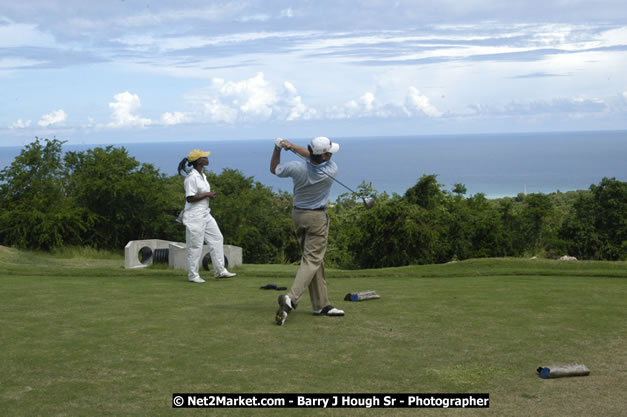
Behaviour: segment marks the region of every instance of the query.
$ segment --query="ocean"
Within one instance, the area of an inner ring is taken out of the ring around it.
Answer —
[[[406,190],[414,185],[423,174],[435,174],[445,190],[452,190],[457,183],[465,184],[468,196],[483,192],[488,198],[515,196],[519,193],[548,193],[587,189],[592,184],[598,184],[603,177],[613,177],[627,182],[627,131],[590,132],[497,134],[409,136],[397,137],[331,138],[340,145],[340,151],[332,157],[339,167],[338,179],[353,189],[363,182],[370,183],[377,192],[404,194]],[[175,175],[178,163],[193,148],[211,151],[209,170],[219,174],[225,168],[235,169],[276,191],[292,191],[290,180],[276,177],[268,171],[273,147],[273,139],[262,140],[250,140],[138,143],[112,144],[117,147],[125,147],[129,154],[141,162],[150,163],[167,175]],[[7,167],[21,151],[22,147],[0,147],[0,167]],[[64,145],[64,151],[81,151],[103,145]],[[332,199],[348,191],[338,184],[333,184]],[[295,155],[283,151],[282,161],[298,159]],[[289,139],[294,143],[305,146],[309,139]]]

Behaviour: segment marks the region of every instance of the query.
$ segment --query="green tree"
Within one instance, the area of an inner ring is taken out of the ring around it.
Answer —
[[[496,256],[504,256],[512,253],[511,242],[502,222],[498,209],[490,204],[483,194],[479,193],[466,199],[460,197],[448,198],[448,210],[450,214],[448,223],[448,233],[446,237],[447,242],[451,249],[451,257],[462,259]]]
[[[330,219],[329,239],[329,243],[325,258],[326,263],[333,266],[350,269],[354,269],[359,268],[358,260],[355,257],[354,249],[356,250],[353,241],[361,238],[362,233],[360,227],[360,217],[366,214],[366,209],[363,203],[362,197],[366,196],[374,198],[376,202],[374,206],[387,204],[390,198],[386,193],[378,194],[369,183],[362,182],[357,188],[357,193],[346,193],[342,194],[337,198],[335,203],[331,204],[328,211]]]
[[[525,240],[522,231],[522,219],[515,206],[516,199],[501,199],[498,203],[497,211],[499,216],[499,222],[502,226],[506,242],[506,249],[505,250],[506,254],[514,256],[520,256],[524,254],[525,248]]]
[[[574,204],[571,214],[566,218],[560,229],[559,233],[560,237],[566,241],[566,247],[569,255],[575,256],[580,259],[601,259],[600,251],[601,241],[598,232],[595,227],[596,217],[596,211],[594,199],[591,193],[582,194]]]
[[[625,250],[627,247],[627,182],[618,181],[616,178],[603,178],[598,186],[592,185],[590,189],[594,197],[596,208],[597,208],[595,226],[599,234],[601,242],[600,252],[603,259],[613,260],[624,259],[626,255]]]
[[[369,210],[359,208],[360,214],[352,219],[344,218],[351,223],[346,227],[350,235],[346,238],[347,248],[353,259],[353,264],[360,268],[371,268],[442,262],[445,252],[440,246],[439,235],[441,231],[439,227],[430,217],[429,211],[416,204],[410,204],[406,199],[395,197],[386,201],[378,200],[374,207]]]
[[[49,250],[67,244],[82,244],[80,237],[83,232],[88,229],[93,220],[86,212],[72,204],[71,200],[67,198],[62,159],[62,142],[56,139],[50,140],[36,138],[34,142],[28,144],[8,167],[0,171],[0,241],[5,245],[23,248]]]
[[[563,223],[559,231],[560,237],[566,241],[569,253],[583,259],[599,259],[616,260],[625,259],[627,255],[627,182],[622,182],[612,178],[603,178],[599,185],[591,185],[588,193],[580,194],[575,202],[571,211]]]
[[[216,219],[225,239],[225,243],[242,247],[244,262],[249,263],[275,263],[292,262],[300,258],[297,243],[292,230],[291,215],[292,200],[291,196],[285,193],[277,195],[269,188],[249,177],[244,176],[240,171],[231,169],[224,169],[221,174],[205,173],[212,188],[217,194],[217,198],[211,201],[211,213]]]
[[[460,183],[455,183],[454,186],[453,193],[459,196],[462,196],[467,193],[467,189],[465,185]]]
[[[444,196],[444,194],[441,189],[442,185],[437,183],[437,175],[432,174],[430,175],[423,175],[415,185],[407,190],[405,194],[405,197],[409,203],[418,205],[428,210],[433,209],[441,203]]]
[[[547,219],[552,215],[553,206],[550,198],[546,194],[537,193],[535,194],[530,194],[525,197],[522,213],[523,225],[523,232],[525,239],[526,247],[535,250],[542,248],[543,239],[547,240],[554,231],[547,229]]]
[[[64,156],[68,180],[67,192],[77,205],[88,211],[94,223],[86,232],[83,239],[84,243],[93,247],[111,249],[122,249],[128,241],[149,238],[173,238],[166,235],[167,228],[164,224],[173,223],[178,212],[182,207],[182,191],[176,196],[172,196],[173,189],[166,177],[150,164],[141,164],[128,154],[125,148],[107,147],[90,149],[84,152],[69,152]]]

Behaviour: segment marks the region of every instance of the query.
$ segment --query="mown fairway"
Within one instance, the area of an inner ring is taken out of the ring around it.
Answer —
[[[328,270],[330,301],[347,312],[344,318],[313,317],[307,298],[281,328],[272,321],[280,292],[258,289],[268,283],[290,286],[297,267],[290,265],[247,265],[235,270],[240,276],[226,281],[211,280],[202,285],[187,283],[185,273],[157,266],[141,270],[123,270],[123,258],[53,257],[0,248],[0,413],[4,416],[334,415],[424,415],[625,416],[627,377],[627,263],[570,262],[512,259],[473,260],[451,264],[359,271]],[[490,409],[441,410],[379,409],[264,409],[174,410],[171,404],[173,392],[220,393],[405,393],[490,392]],[[541,380],[534,371],[539,365],[583,363],[592,371],[588,377]],[[355,303],[342,301],[347,292],[375,289],[382,299]]]

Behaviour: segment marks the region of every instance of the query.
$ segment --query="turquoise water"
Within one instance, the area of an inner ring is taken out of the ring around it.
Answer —
[[[468,194],[484,193],[489,198],[516,195],[521,192],[534,193],[546,193],[586,189],[592,184],[598,184],[604,176],[627,181],[627,131],[613,132],[526,133],[522,134],[456,135],[401,137],[331,138],[340,144],[340,151],[333,157],[340,169],[338,180],[355,189],[362,181],[370,182],[377,191],[402,194],[417,182],[423,174],[436,174],[444,189],[451,190],[456,182],[467,186]],[[291,180],[274,177],[268,170],[273,147],[273,139],[226,141],[142,143],[115,144],[116,148],[123,145],[139,162],[151,163],[166,175],[175,175],[178,163],[191,149],[202,148],[211,152],[209,170],[219,174],[224,168],[236,169],[275,190],[291,191]],[[6,167],[20,151],[20,147],[0,147],[0,166]],[[65,145],[64,150],[82,151],[99,145]],[[333,198],[347,191],[336,183],[332,189]],[[282,152],[283,161],[298,158],[288,152]],[[294,144],[307,145],[308,139],[293,139]]]

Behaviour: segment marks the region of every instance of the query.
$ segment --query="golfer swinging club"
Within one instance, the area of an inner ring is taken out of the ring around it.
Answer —
[[[216,221],[210,213],[209,199],[216,199],[216,192],[212,190],[202,169],[209,164],[208,157],[210,153],[199,150],[193,150],[178,164],[178,172],[180,176],[186,165],[193,166],[184,180],[186,202],[181,222],[186,226],[186,247],[188,266],[188,281],[195,283],[205,283],[198,273],[203,247],[203,241],[207,242],[214,270],[215,278],[230,278],[237,275],[227,270],[224,263],[224,256],[223,237]]]
[[[302,252],[301,262],[289,294],[278,296],[279,308],[274,319],[278,325],[283,325],[288,315],[298,304],[308,288],[314,313],[314,315],[343,316],[344,312],[329,304],[324,267],[324,257],[328,243],[329,217],[326,210],[330,195],[330,189],[338,170],[337,165],[331,159],[332,155],[339,150],[339,145],[324,137],[315,137],[306,149],[279,138],[275,139],[275,146],[270,165],[270,171],[279,177],[291,177],[293,181],[294,193],[292,217],[295,234]],[[280,164],[280,154],[282,149],[291,150],[305,158],[310,162],[296,161]]]

